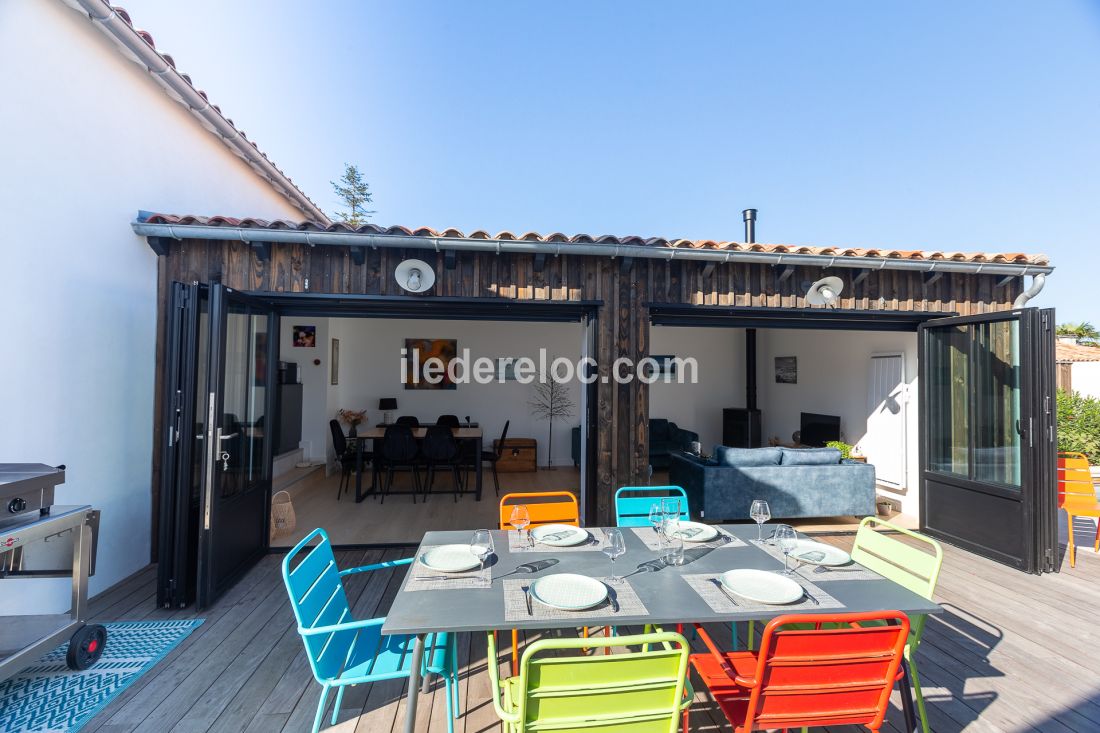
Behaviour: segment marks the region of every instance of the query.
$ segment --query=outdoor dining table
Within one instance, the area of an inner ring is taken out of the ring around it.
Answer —
[[[356,436],[349,436],[349,440],[354,440],[356,448],[355,497],[357,503],[361,502],[377,487],[378,461],[373,462],[371,489],[365,494],[362,490],[362,479],[365,441],[370,440],[376,441],[376,455],[377,451],[377,444],[385,435],[385,426],[379,425],[361,429]],[[480,501],[482,496],[483,478],[483,467],[480,459],[483,449],[483,430],[479,427],[458,427],[451,430],[457,442],[473,442],[472,456],[474,454],[475,486],[475,500]],[[419,441],[426,436],[427,426],[412,428],[413,437]]]
[[[659,561],[669,550],[651,550],[631,528],[621,528],[627,552],[616,560],[614,574],[625,578],[645,608],[646,614],[631,613],[626,604],[616,613],[609,605],[599,617],[588,613],[576,618],[561,614],[539,618],[505,618],[505,579],[532,579],[558,573],[572,573],[598,578],[613,575],[609,558],[598,550],[555,549],[510,551],[507,531],[492,531],[495,551],[489,560],[492,581],[487,588],[462,587],[407,591],[412,572],[406,576],[382,627],[382,633],[415,636],[407,700],[405,731],[413,733],[425,636],[433,632],[479,632],[504,629],[543,629],[654,624],[666,626],[681,622],[719,623],[765,621],[792,611],[787,607],[744,604],[752,607],[718,614],[686,581],[685,577],[742,568],[782,571],[782,562],[775,554],[751,543],[757,536],[756,526],[721,524],[720,529],[740,541],[725,547],[692,549],[688,542],[683,565],[669,565]],[[846,577],[841,569],[808,577],[838,603],[817,611],[799,606],[798,613],[830,613],[896,610],[911,615],[942,613],[941,606],[887,579],[869,572]],[[469,542],[473,530],[429,532],[424,537],[420,547]],[[907,665],[902,698],[907,723],[912,731],[915,719]],[[521,565],[547,559],[559,561],[535,574],[513,572]],[[645,564],[656,569],[630,574]]]

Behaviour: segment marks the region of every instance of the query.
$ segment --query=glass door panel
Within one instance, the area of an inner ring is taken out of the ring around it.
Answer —
[[[964,477],[969,476],[969,366],[968,359],[971,328],[967,325],[926,331],[926,373],[927,387],[933,396],[929,401],[931,428],[929,447],[929,468],[935,471]]]

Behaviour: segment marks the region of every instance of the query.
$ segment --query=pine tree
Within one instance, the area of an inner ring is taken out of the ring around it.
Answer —
[[[372,202],[372,195],[369,189],[369,185],[364,179],[357,166],[345,163],[345,171],[339,181],[331,181],[335,193],[343,203],[347,210],[333,212],[336,219],[353,228],[357,228],[365,223],[375,211],[366,209],[366,205]]]

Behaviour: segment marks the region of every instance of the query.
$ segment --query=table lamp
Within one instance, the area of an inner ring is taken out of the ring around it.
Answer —
[[[383,424],[387,425],[392,424],[392,411],[397,410],[397,402],[396,398],[380,398],[379,402],[378,409],[383,412]]]

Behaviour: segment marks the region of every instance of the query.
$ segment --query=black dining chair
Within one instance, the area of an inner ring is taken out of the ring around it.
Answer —
[[[398,417],[394,424],[416,429],[421,426],[417,417],[409,415],[404,415],[399,417]]]
[[[436,425],[443,426],[449,428],[459,428],[461,425],[459,418],[455,415],[446,414],[447,415],[440,415],[436,422]]]
[[[450,468],[452,473],[454,502],[457,502],[461,486],[459,449],[451,428],[443,425],[435,425],[427,428],[426,433],[420,448],[422,457],[427,467],[427,475],[424,483],[423,494],[425,503],[434,482],[435,473],[438,468]]]
[[[337,497],[338,501],[342,492],[346,494],[350,487],[350,477],[356,469],[356,456],[355,447],[349,444],[337,419],[332,419],[329,423],[335,456],[341,467],[341,479],[338,488]],[[373,453],[364,450],[363,459],[364,466],[373,460]]]
[[[495,495],[499,496],[499,482],[496,464],[503,455],[505,442],[509,429],[510,421],[506,421],[495,449],[491,450],[482,450],[480,456],[473,455],[473,450],[467,455],[464,465],[467,470],[476,469],[476,465],[475,461],[489,462],[494,482],[494,491]],[[469,483],[469,475],[465,481]]]
[[[418,445],[411,428],[405,425],[392,425],[386,428],[382,441],[381,455],[376,457],[379,467],[386,469],[381,490],[381,503],[383,503],[391,487],[395,468],[410,468],[413,478],[413,502],[416,503],[416,493],[420,491],[419,467],[420,463]]]

